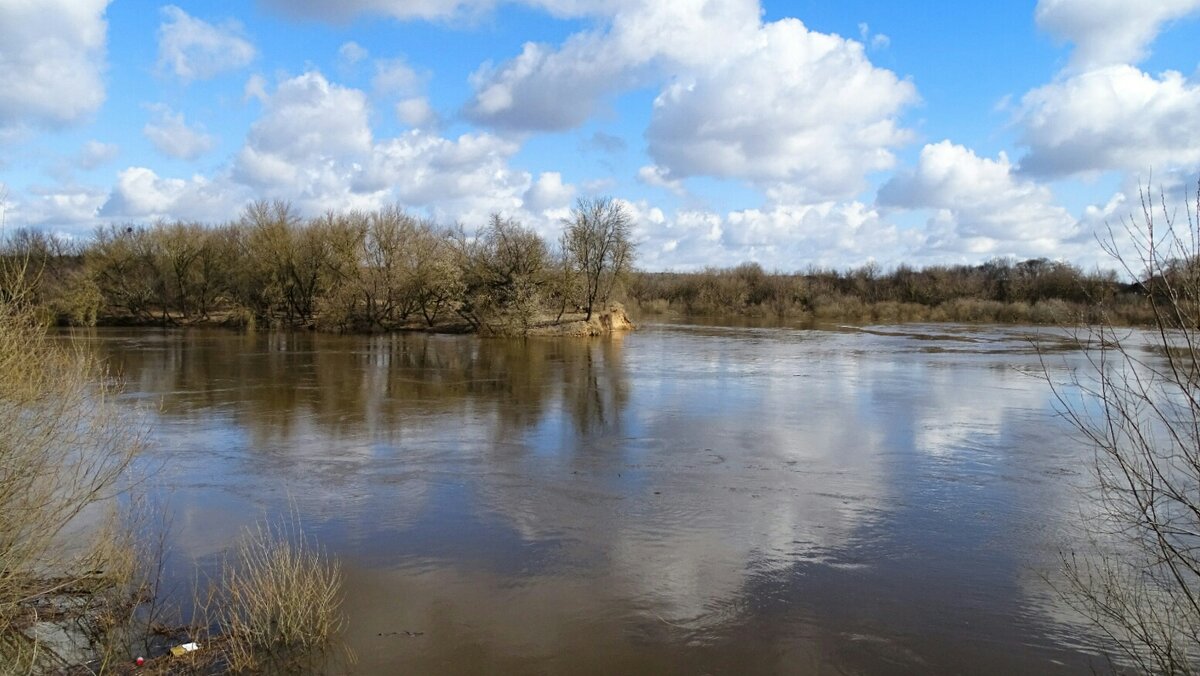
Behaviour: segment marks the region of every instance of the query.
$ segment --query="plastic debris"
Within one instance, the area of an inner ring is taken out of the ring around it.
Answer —
[[[170,651],[173,656],[178,657],[191,652],[198,650],[199,648],[198,644],[194,642],[182,644],[171,648]]]

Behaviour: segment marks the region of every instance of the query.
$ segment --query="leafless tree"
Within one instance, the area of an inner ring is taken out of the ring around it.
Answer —
[[[633,262],[632,219],[622,203],[608,198],[580,198],[565,225],[564,247],[572,262],[583,274],[585,284],[584,295],[586,319],[590,320],[597,303],[607,303],[615,282],[629,271]]]
[[[1181,218],[1160,193],[1157,205],[1148,187],[1141,190],[1141,212],[1110,231],[1104,246],[1138,284],[1154,310],[1154,328],[1148,332],[1121,330],[1106,322],[1089,328],[1079,337],[1087,362],[1066,382],[1051,382],[1064,416],[1095,448],[1092,491],[1088,496],[1087,547],[1063,556],[1064,598],[1111,639],[1125,660],[1146,673],[1195,674],[1200,658],[1200,370],[1200,273],[1200,220],[1190,207]]]

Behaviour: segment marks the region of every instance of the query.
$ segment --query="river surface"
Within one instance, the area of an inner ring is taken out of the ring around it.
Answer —
[[[749,673],[952,674],[1078,673],[1105,667],[1088,632],[1068,614],[1052,589],[1060,550],[1068,549],[1091,454],[1058,416],[1028,329],[932,326],[802,329],[652,325],[608,340],[486,340],[468,336],[401,335],[365,337],[196,331],[101,330],[84,336],[126,380],[125,401],[147,411],[154,443],[142,459],[152,497],[170,513],[168,576],[178,590],[195,578],[194,565],[213,565],[243,528],[267,514],[297,513],[305,530],[341,561],[346,581],[347,642],[357,656],[357,674],[745,674]],[[1045,365],[1056,378],[1083,362],[1075,351],[1052,349]]]

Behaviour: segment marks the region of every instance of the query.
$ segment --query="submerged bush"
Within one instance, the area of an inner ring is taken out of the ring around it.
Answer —
[[[278,668],[298,663],[324,653],[346,622],[341,610],[342,578],[339,565],[308,540],[299,526],[294,522],[283,525],[261,523],[246,530],[232,553],[224,562],[214,593],[216,623],[220,632],[217,642],[227,666],[234,671],[256,670],[267,667]]]

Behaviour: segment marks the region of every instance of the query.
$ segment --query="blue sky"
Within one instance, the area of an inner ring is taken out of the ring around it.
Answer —
[[[994,256],[1044,256],[1109,267],[1094,234],[1127,216],[1149,174],[1181,203],[1200,169],[1199,0],[1159,0],[1145,8],[1113,0],[1046,0],[1008,3],[712,0],[262,0],[253,3],[149,2],[138,0],[0,0],[0,153],[0,191],[6,228],[31,227],[85,238],[99,224],[182,219],[215,223],[236,219],[249,199],[285,199],[307,214],[396,204],[448,224],[478,225],[497,211],[553,236],[576,197],[606,194],[625,201],[637,224],[640,264],[648,269],[686,269],[754,260],[769,268],[979,262]]]

